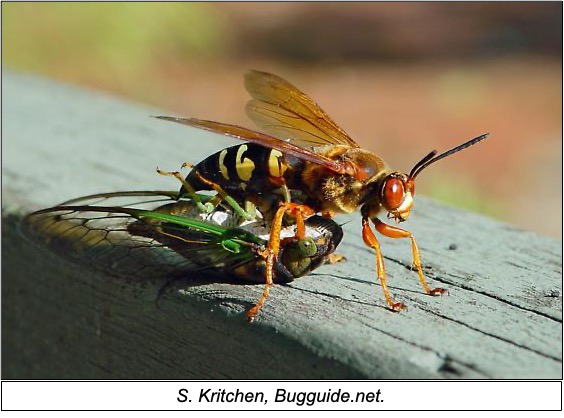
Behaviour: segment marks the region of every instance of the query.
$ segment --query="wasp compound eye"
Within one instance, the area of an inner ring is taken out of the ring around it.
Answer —
[[[394,210],[400,207],[404,199],[405,193],[403,182],[401,179],[390,177],[385,182],[383,192],[384,202],[384,206],[389,210]]]

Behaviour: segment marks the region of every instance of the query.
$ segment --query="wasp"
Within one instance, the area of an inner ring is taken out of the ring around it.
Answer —
[[[23,224],[26,235],[74,261],[83,262],[107,272],[138,278],[178,278],[204,271],[232,277],[239,281],[264,282],[267,266],[263,254],[269,243],[269,230],[260,219],[260,213],[254,221],[244,221],[229,207],[218,206],[213,212],[203,214],[192,200],[180,198],[176,192],[156,191],[133,191],[97,194],[74,199],[53,207],[34,212],[25,218]],[[271,267],[274,282],[286,283],[308,274],[319,266],[332,261],[333,252],[340,242],[343,235],[341,227],[333,221],[319,216],[312,216],[306,220],[304,230],[297,233],[290,227],[281,227],[280,254]]]
[[[171,121],[225,135],[248,142],[223,149],[194,166],[186,178],[180,178],[183,184],[181,194],[193,195],[199,190],[215,190],[220,199],[229,199],[231,205],[240,213],[249,215],[249,203],[256,206],[263,213],[274,213],[272,225],[280,223],[280,217],[287,213],[295,217],[297,226],[303,225],[303,219],[315,213],[331,218],[337,213],[350,213],[360,210],[362,218],[362,236],[365,244],[375,252],[377,273],[387,303],[392,310],[399,311],[406,307],[402,302],[394,302],[387,289],[384,263],[379,242],[371,227],[370,221],[378,233],[391,238],[405,238],[411,241],[413,264],[417,270],[421,285],[428,295],[440,295],[447,291],[441,287],[429,288],[423,273],[419,250],[414,236],[408,231],[397,226],[409,218],[414,202],[416,177],[426,168],[440,160],[484,140],[489,134],[479,136],[440,154],[435,149],[417,162],[409,173],[393,170],[377,154],[362,148],[307,95],[281,77],[263,71],[250,71],[245,76],[245,87],[252,97],[246,106],[246,112],[259,128],[260,132],[236,125],[192,118],[157,116],[161,120]],[[395,221],[396,225],[386,224],[378,217],[385,212],[388,218]],[[203,211],[211,209],[200,203],[198,207]],[[276,242],[269,251],[276,254]]]

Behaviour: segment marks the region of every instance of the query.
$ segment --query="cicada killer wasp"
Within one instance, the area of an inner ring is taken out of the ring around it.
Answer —
[[[156,191],[131,191],[90,195],[65,202],[59,205],[32,213],[24,219],[23,226],[25,235],[74,261],[85,263],[107,272],[134,278],[194,278],[196,272],[225,274],[241,281],[264,282],[267,266],[264,254],[269,244],[270,232],[258,215],[254,221],[242,221],[232,208],[219,205],[210,213],[202,213],[191,199],[180,198],[176,192]],[[280,255],[269,268],[275,282],[288,282],[307,274],[330,260],[343,235],[341,227],[331,220],[316,215],[305,220],[305,228],[297,238],[293,228],[281,227]]]
[[[387,289],[384,263],[379,243],[370,226],[370,220],[378,232],[390,238],[407,238],[411,240],[413,262],[425,292],[430,295],[440,295],[446,291],[442,288],[430,288],[426,282],[422,269],[419,250],[414,236],[407,230],[383,222],[377,217],[383,212],[397,223],[407,220],[413,207],[416,177],[427,167],[444,158],[484,140],[489,134],[481,135],[440,154],[433,151],[417,162],[408,174],[390,169],[381,157],[362,148],[309,97],[284,79],[266,72],[250,71],[245,76],[245,87],[252,97],[246,107],[247,114],[258,126],[261,132],[230,124],[198,119],[162,116],[158,118],[222,134],[249,142],[225,149],[212,155],[196,165],[183,181],[182,193],[190,195],[199,190],[215,190],[221,198],[228,198],[239,212],[245,213],[244,205],[256,204],[263,213],[275,213],[273,225],[284,212],[292,212],[300,218],[318,212],[329,218],[338,213],[350,213],[360,209],[362,217],[362,236],[365,243],[375,251],[377,272],[388,306],[395,311],[403,310],[405,305],[392,299]],[[272,202],[283,201],[283,208],[275,211]],[[198,204],[203,211],[210,209]]]

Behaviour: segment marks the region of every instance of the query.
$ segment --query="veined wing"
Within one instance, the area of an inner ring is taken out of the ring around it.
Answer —
[[[351,167],[342,162],[333,160],[317,153],[309,147],[284,140],[239,126],[235,125],[212,121],[203,120],[192,118],[180,118],[165,116],[157,116],[156,118],[163,120],[170,121],[194,127],[229,136],[242,140],[252,142],[270,148],[276,149],[282,152],[314,163],[325,167],[339,174],[350,174]]]
[[[317,147],[327,145],[344,145],[352,147],[359,147],[353,139],[341,128],[309,97],[287,81],[278,76],[265,72],[253,70],[245,74],[245,87],[254,99],[248,102],[246,109],[247,114],[263,131],[283,140],[288,140],[298,145],[306,147]]]
[[[176,201],[179,197],[178,191],[123,191],[93,194],[71,199],[56,206],[71,205],[81,205],[85,206],[98,205],[117,207],[128,207],[140,209],[153,209],[165,203]]]
[[[246,236],[224,240],[223,233],[227,230],[220,226],[174,214],[183,213],[182,202],[174,202],[170,196],[163,196],[156,192],[125,192],[93,195],[73,200],[65,204],[33,213],[24,220],[24,231],[28,237],[47,246],[59,254],[76,262],[87,264],[107,272],[137,278],[166,278],[182,276],[189,277],[191,273],[207,269],[220,268],[226,263],[246,262],[256,257]],[[135,199],[128,207],[85,205],[71,203],[113,203],[124,200]],[[155,208],[154,210],[138,209],[142,206]]]

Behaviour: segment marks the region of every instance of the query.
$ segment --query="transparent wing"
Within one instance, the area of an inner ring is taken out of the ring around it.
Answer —
[[[316,147],[328,145],[344,145],[357,148],[358,144],[340,127],[309,97],[294,86],[280,77],[270,73],[253,70],[245,74],[245,87],[253,98],[246,106],[246,112],[261,130],[282,140],[287,140],[304,147]]]
[[[195,272],[208,269],[219,269],[226,263],[234,263],[253,259],[255,255],[251,246],[238,253],[226,250],[216,232],[222,228],[214,226],[213,232],[199,227],[193,229],[170,220],[162,220],[138,215],[142,213],[159,213],[192,216],[184,201],[176,202],[173,197],[177,193],[159,192],[122,192],[116,193],[92,195],[66,202],[62,205],[36,212],[26,217],[23,223],[24,233],[31,239],[76,262],[92,266],[110,273],[140,278],[167,278],[181,276],[189,277]]]

